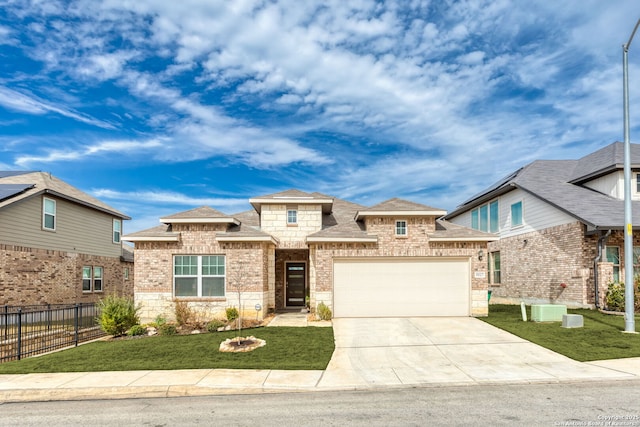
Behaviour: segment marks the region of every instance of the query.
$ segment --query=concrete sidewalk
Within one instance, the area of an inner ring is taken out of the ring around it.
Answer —
[[[366,320],[335,319],[336,349],[327,369],[323,371],[240,370],[214,369],[195,370],[56,373],[13,375],[0,375],[0,402],[169,397],[226,394],[244,394],[375,389],[389,387],[425,387],[443,385],[507,384],[541,382],[563,382],[640,379],[640,358],[623,359],[581,363],[557,354],[474,319],[386,319]],[[307,324],[306,316],[297,315],[278,319],[273,325],[283,324],[303,326]],[[447,322],[448,328],[442,328],[442,322]]]

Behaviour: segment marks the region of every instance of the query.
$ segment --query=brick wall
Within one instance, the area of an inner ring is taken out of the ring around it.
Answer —
[[[142,307],[140,320],[149,321],[160,315],[172,320],[175,316],[175,299],[173,295],[173,255],[226,255],[226,293],[224,297],[189,298],[181,297],[180,301],[184,301],[203,316],[210,318],[224,316],[224,310],[230,306],[238,306],[238,290],[235,283],[243,283],[240,289],[243,308],[247,310],[245,315],[255,315],[254,304],[259,304],[263,307],[260,316],[273,307],[273,299],[269,297],[269,290],[274,288],[273,255],[273,244],[254,242],[226,242],[220,243],[215,240],[216,233],[226,231],[226,224],[175,224],[172,231],[181,233],[180,242],[136,242],[135,259],[136,276],[135,289],[135,300]]]
[[[0,244],[0,305],[12,305],[16,306],[50,304],[66,304],[95,302],[104,295],[115,293],[119,295],[133,296],[134,274],[134,263],[123,262],[118,258],[73,253]],[[103,292],[82,292],[82,266],[103,266]],[[125,280],[125,268],[129,270],[129,280]]]
[[[584,227],[580,222],[576,222],[503,239],[496,242],[490,242],[488,246],[490,252],[500,251],[501,263],[501,284],[491,285],[492,295],[492,302],[517,303],[521,301],[528,303],[560,303],[572,306],[587,306],[594,302],[593,275],[593,260],[596,254],[597,236],[584,236]],[[566,287],[560,285],[565,283]]]
[[[313,308],[321,299],[329,306],[332,300],[327,298],[331,293],[333,285],[333,257],[375,257],[382,256],[389,257],[400,256],[423,257],[468,257],[471,261],[471,284],[472,314],[476,316],[488,315],[487,292],[488,286],[486,276],[486,260],[478,261],[477,252],[482,249],[486,253],[486,242],[430,242],[427,234],[435,229],[435,221],[431,218],[387,218],[366,218],[367,233],[378,236],[378,243],[325,243],[311,245],[310,256],[311,288],[310,303]],[[395,237],[395,223],[396,219],[408,220],[408,237]]]
[[[293,250],[276,250],[275,255],[275,308],[276,310],[284,308],[286,304],[285,301],[285,264],[290,261],[307,262],[309,258],[309,250],[303,249],[297,249]],[[309,282],[309,268],[307,268],[307,287]]]

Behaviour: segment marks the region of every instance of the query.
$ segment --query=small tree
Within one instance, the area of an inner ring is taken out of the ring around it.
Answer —
[[[230,281],[230,286],[234,289],[237,294],[238,300],[238,316],[237,320],[238,328],[238,344],[240,344],[243,316],[242,297],[242,293],[248,289],[250,285],[249,278],[249,264],[246,262],[239,261],[241,262],[234,263],[228,274]]]

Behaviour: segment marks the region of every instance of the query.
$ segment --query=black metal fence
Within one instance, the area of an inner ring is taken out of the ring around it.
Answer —
[[[18,307],[8,306],[0,307],[0,363],[24,358],[72,346],[76,346],[80,343],[102,337],[107,334],[99,328],[97,318],[99,314],[97,304],[89,304],[63,305],[27,306]]]

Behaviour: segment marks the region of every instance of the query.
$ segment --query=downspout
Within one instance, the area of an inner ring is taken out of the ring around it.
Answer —
[[[604,243],[608,238],[613,231],[609,230],[604,234],[600,234],[602,235],[598,238],[597,247],[597,256],[593,259],[594,267],[594,277],[595,299],[595,303],[596,309],[600,309],[599,304],[598,267],[598,263],[601,261]]]

